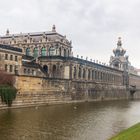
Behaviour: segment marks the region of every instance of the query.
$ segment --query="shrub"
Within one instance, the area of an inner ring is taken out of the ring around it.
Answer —
[[[13,101],[16,97],[16,95],[17,91],[15,87],[9,86],[5,85],[7,86],[2,85],[4,86],[1,85],[0,88],[0,94],[2,102],[6,103],[9,107],[11,106]]]

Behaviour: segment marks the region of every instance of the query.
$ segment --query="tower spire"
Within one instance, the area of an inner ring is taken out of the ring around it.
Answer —
[[[122,45],[121,37],[118,37],[118,39],[117,46],[119,47],[123,46]]]

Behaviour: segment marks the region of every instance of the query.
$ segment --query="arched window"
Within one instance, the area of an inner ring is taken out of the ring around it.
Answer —
[[[92,70],[92,80],[94,80],[94,70]]]
[[[73,72],[74,76],[74,79],[76,79],[76,67],[74,67],[74,74]]]
[[[13,71],[13,67],[14,66],[10,65],[10,70],[8,71],[12,72]]]
[[[95,79],[97,79],[97,71],[95,71]]]
[[[64,49],[64,57],[66,57],[66,49]]]
[[[27,72],[27,71],[24,67],[24,74],[28,73]]]
[[[5,64],[5,69],[6,73],[8,69],[8,65],[6,64]]]
[[[57,71],[56,66],[57,65],[53,65],[52,69],[52,73],[53,79],[55,77],[56,78]]]
[[[86,72],[84,68],[83,70],[83,78],[84,80],[86,76]]]
[[[47,74],[48,72],[48,67],[49,66],[45,65],[44,64],[43,69]]]
[[[88,80],[90,80],[90,74],[91,76],[90,70],[88,70]]]
[[[68,51],[68,58],[69,56],[69,49]]]
[[[59,54],[61,57],[61,48],[59,48]]]
[[[103,80],[103,74],[104,73],[100,72],[100,79]]]
[[[39,53],[39,51],[37,47],[35,47],[33,53],[33,54],[34,57],[38,57]]]
[[[46,56],[46,48],[44,46],[41,50],[41,56]]]
[[[97,75],[97,79],[100,80],[100,72],[98,70]]]
[[[29,75],[30,73],[30,69],[29,68],[27,72],[28,72]]]
[[[59,71],[59,75],[60,73],[59,77],[62,78],[63,76],[63,65],[61,65]]]
[[[79,72],[78,77],[81,78],[81,68],[79,68]]]
[[[29,56],[30,56],[30,48],[27,48],[26,51],[26,55]]]

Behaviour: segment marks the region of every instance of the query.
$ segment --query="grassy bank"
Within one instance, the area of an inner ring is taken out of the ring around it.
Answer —
[[[140,123],[137,124],[123,131],[116,136],[110,139],[111,140],[140,140]]]

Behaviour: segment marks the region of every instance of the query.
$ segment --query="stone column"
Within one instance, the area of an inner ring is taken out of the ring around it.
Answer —
[[[92,69],[90,69],[90,81],[92,81]]]
[[[52,66],[50,62],[48,65],[48,73],[49,77],[52,77],[52,67],[51,69]]]
[[[85,80],[88,80],[88,69],[86,67],[85,72]]]
[[[81,80],[83,80],[83,68],[81,68]]]

